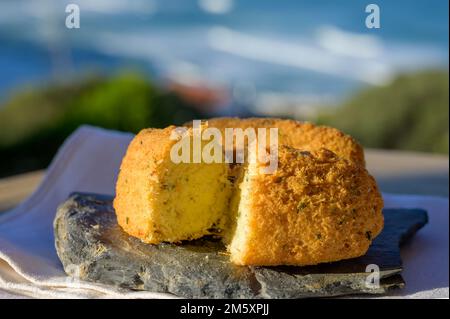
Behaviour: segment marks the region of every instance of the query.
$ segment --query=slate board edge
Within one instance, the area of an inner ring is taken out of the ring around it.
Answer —
[[[404,282],[399,274],[401,270],[397,271],[394,270],[390,273],[384,273],[382,276],[384,279],[381,280],[382,286],[380,289],[366,292],[364,293],[379,294],[383,294],[392,289],[396,287],[404,287]],[[70,198],[73,200],[71,204],[78,204],[74,197],[92,196],[96,197],[103,200],[110,200],[110,196],[106,196],[93,194],[73,193]],[[342,295],[357,294],[361,294],[361,291],[349,291],[344,293],[330,294],[325,295],[325,297],[338,296]],[[385,278],[387,278],[392,276],[399,276],[396,278],[399,278],[397,282],[384,285],[383,283]],[[412,230],[403,236],[402,241],[403,242],[412,236],[416,230],[421,228],[425,223],[423,225],[419,225],[416,227],[417,229]],[[59,236],[55,236],[55,243],[58,248]],[[57,217],[55,220],[55,227],[60,220],[62,219]],[[264,297],[264,292],[263,294],[259,294],[255,297],[259,298]],[[321,296],[316,294],[317,295],[309,296],[311,297]],[[255,276],[256,279],[261,286],[261,284],[259,281]],[[58,256],[60,251],[57,248]],[[310,297],[303,295],[301,297]],[[161,292],[167,292],[166,290]],[[60,207],[64,205],[63,203]],[[67,204],[67,201],[64,203]]]

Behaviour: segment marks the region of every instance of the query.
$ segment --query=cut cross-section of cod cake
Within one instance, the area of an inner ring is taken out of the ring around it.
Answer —
[[[199,238],[208,234],[214,234],[221,230],[224,223],[225,212],[232,189],[231,183],[228,179],[229,171],[229,165],[222,163],[174,163],[171,159],[170,154],[172,147],[177,141],[169,139],[175,127],[171,126],[164,129],[147,129],[140,132],[132,141],[122,162],[116,188],[116,196],[114,200],[114,205],[119,225],[129,234],[139,238],[146,243],[177,242]],[[191,129],[187,134],[193,134]]]

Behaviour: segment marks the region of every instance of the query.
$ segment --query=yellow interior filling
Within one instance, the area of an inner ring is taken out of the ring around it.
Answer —
[[[248,219],[249,207],[252,189],[251,185],[252,181],[252,177],[253,165],[248,165],[246,170],[241,173],[241,177],[234,193],[231,203],[229,227],[225,233],[227,235],[223,238],[223,242],[228,246],[228,249],[232,254],[238,252],[243,247],[247,247],[244,244],[248,234]]]
[[[233,187],[229,179],[229,166],[224,164],[207,164],[203,163],[195,164],[190,163],[186,164],[182,163],[178,164],[170,163],[167,168],[167,173],[160,183],[160,194],[154,208],[159,213],[157,223],[153,228],[157,234],[163,241],[174,242],[199,238],[205,235],[214,234],[219,235],[227,225],[227,212]]]
[[[248,164],[208,163],[181,163],[177,164],[167,160],[163,165],[164,174],[159,181],[158,195],[151,198],[153,210],[152,223],[148,229],[152,230],[149,235],[157,241],[176,242],[200,238],[206,235],[213,235],[220,236],[226,245],[231,245],[235,240],[235,233],[245,227],[244,222],[240,222],[241,217],[246,215],[240,212],[245,209],[244,204],[251,194],[246,179],[247,174],[244,168]]]

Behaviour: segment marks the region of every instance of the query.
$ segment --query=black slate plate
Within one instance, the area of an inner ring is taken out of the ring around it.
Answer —
[[[244,267],[231,264],[221,242],[210,237],[177,245],[173,244],[150,245],[145,244],[123,232],[117,224],[110,197],[101,195],[76,193],[59,207],[54,223],[55,242],[58,255],[67,273],[72,276],[76,274],[84,280],[108,284],[127,289],[172,293],[178,296],[192,298],[290,298],[325,297],[352,294],[382,294],[394,288],[404,287],[404,282],[400,275],[402,268],[399,246],[428,222],[427,212],[420,209],[384,209],[385,227],[383,231],[374,241],[366,255],[358,258],[314,266],[302,267],[285,266],[281,267]],[[379,285],[373,285],[373,281],[366,282],[371,273],[366,271],[367,265],[377,265],[379,269]]]

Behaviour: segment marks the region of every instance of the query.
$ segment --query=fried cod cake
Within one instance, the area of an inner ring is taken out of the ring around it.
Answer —
[[[130,144],[121,165],[117,183],[114,204],[118,222],[125,232],[150,244],[191,240],[207,235],[213,235],[221,238],[230,253],[230,260],[237,265],[311,265],[360,256],[366,252],[371,242],[380,232],[383,226],[382,206],[383,202],[375,181],[364,167],[364,158],[361,146],[351,138],[335,129],[287,120],[271,119],[230,119],[211,119],[207,127],[227,128],[270,127],[274,125],[279,128],[278,167],[274,174],[261,174],[261,167],[266,164],[247,162],[240,165],[225,163],[174,163],[170,156],[174,146],[181,138],[171,139],[175,126],[162,129],[146,129],[137,134]],[[188,128],[183,138],[192,138],[193,128]]]

